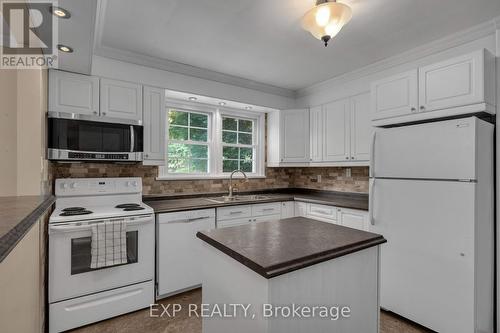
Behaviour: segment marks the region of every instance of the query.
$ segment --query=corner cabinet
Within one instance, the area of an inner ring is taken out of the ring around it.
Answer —
[[[268,155],[267,162],[267,166],[272,167],[277,167],[283,165],[304,165],[310,161],[310,157],[309,150],[310,146],[309,117],[309,109],[295,109],[291,110],[281,110],[268,113],[267,120],[267,141],[268,147],[267,151]]]
[[[90,116],[99,116],[99,78],[91,76],[55,70],[49,70],[49,104],[48,111],[51,112],[65,113]]]
[[[165,97],[165,90],[160,88],[151,87],[145,86],[143,94],[143,114],[144,136],[144,146],[143,165],[165,165],[165,140],[161,140],[165,137],[166,120]]]
[[[374,82],[371,87],[372,120],[374,126],[380,126],[454,116],[482,112],[494,114],[496,102],[495,93],[495,81],[496,73],[495,58],[486,48],[477,51],[423,67]]]
[[[114,118],[142,121],[142,108],[143,104],[142,91],[142,87],[140,84],[103,78],[100,82],[100,111],[102,116]]]

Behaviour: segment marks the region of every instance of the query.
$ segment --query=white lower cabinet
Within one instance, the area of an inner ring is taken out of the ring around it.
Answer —
[[[229,227],[247,224],[255,222],[262,222],[274,220],[278,220],[286,217],[283,217],[283,210],[287,217],[293,217],[293,213],[289,213],[294,210],[293,201],[289,202],[280,202],[246,205],[242,205],[217,208],[217,228]]]
[[[320,221],[337,224],[356,229],[369,231],[368,211],[344,208],[340,208],[333,206],[320,204],[308,203],[296,201],[295,204],[295,216],[300,216],[318,220]]]
[[[291,218],[295,216],[295,203],[296,202],[292,201],[281,202],[281,218]]]
[[[215,209],[207,209],[205,210],[199,210],[160,214],[157,215],[157,223],[158,227],[157,236],[157,296],[161,297],[166,296],[201,285],[201,259],[202,242],[196,238],[196,233],[201,230],[211,229],[215,228]]]
[[[338,220],[339,224],[348,227],[356,229],[368,231],[369,229],[368,216],[368,212],[359,210],[341,208],[338,211]]]
[[[334,206],[323,205],[310,203],[311,204],[308,204],[306,212],[307,212],[307,217],[315,219],[326,222],[335,223],[336,223],[337,219],[337,208]]]
[[[295,216],[298,217],[306,217],[307,215],[307,203],[303,202],[295,201]]]

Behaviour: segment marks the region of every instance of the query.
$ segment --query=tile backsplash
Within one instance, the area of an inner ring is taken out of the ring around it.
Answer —
[[[122,177],[141,177],[143,181],[143,195],[151,195],[193,193],[224,192],[228,187],[228,180],[224,179],[202,180],[156,180],[159,168],[155,166],[145,166],[138,164],[129,165],[125,164],[99,163],[50,163],[51,179],[62,178]],[[251,179],[248,183],[239,184],[239,190],[256,190],[272,188],[286,188],[286,187],[319,189],[336,191],[364,193],[368,192],[368,167],[354,167],[350,168],[332,167],[301,167],[299,168],[266,168],[266,178]],[[348,169],[352,172],[349,176]]]

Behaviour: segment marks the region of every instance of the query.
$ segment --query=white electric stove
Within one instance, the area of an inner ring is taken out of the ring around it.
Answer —
[[[49,332],[60,332],[147,307],[154,302],[154,254],[155,230],[153,209],[142,203],[142,178],[86,178],[84,179],[57,179],[55,183],[56,206],[49,220]],[[91,268],[92,226],[109,220],[114,221],[119,220],[124,222],[126,226],[127,263],[95,269]]]

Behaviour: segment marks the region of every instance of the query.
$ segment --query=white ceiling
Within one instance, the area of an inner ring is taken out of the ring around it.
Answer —
[[[200,69],[220,73],[291,90],[303,88],[375,62],[494,18],[500,15],[500,0],[339,0],[353,7],[353,18],[327,48],[300,27],[301,16],[314,4],[313,0],[101,0],[101,12],[98,16],[98,32],[96,36],[96,52],[100,48],[115,54],[141,57],[157,64],[164,64],[173,70],[177,67],[181,72],[187,68],[202,73]]]

